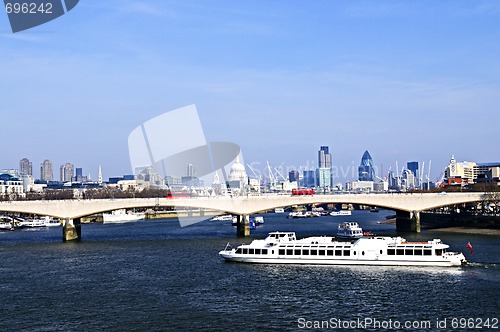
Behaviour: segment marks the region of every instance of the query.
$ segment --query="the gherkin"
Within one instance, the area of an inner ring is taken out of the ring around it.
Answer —
[[[374,181],[375,174],[374,173],[373,161],[371,156],[367,150],[366,150],[363,155],[362,157],[360,166],[358,168],[358,179],[361,181]]]

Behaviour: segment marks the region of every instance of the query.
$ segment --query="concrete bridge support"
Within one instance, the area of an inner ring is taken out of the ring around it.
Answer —
[[[237,236],[240,237],[246,237],[250,236],[250,232],[249,215],[245,214],[237,216],[238,220],[237,227]]]
[[[396,216],[396,227],[397,231],[404,231],[415,232],[420,233],[420,211],[405,212],[407,211],[397,211]]]
[[[78,218],[72,219],[68,218],[64,220],[63,229],[63,241],[70,241],[77,240],[81,239],[81,222],[80,218]]]

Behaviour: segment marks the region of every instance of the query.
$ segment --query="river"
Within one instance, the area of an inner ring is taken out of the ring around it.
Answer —
[[[270,231],[296,231],[298,238],[314,235],[334,235],[339,221],[358,221],[364,229],[380,235],[399,235],[412,240],[439,238],[451,246],[450,250],[463,251],[470,264],[459,268],[262,265],[224,263],[217,254],[229,242],[236,244],[252,240],[237,238],[235,229],[227,222],[204,221],[184,228],[172,219],[150,220],[124,224],[82,224],[82,241],[63,243],[61,227],[0,233],[0,330],[59,331],[287,331],[310,329],[368,329],[448,330],[469,327],[499,327],[500,299],[500,237],[495,235],[463,234],[425,230],[419,234],[396,232],[395,225],[378,223],[393,212],[382,210],[378,213],[357,210],[350,216],[303,219],[287,219],[285,214],[265,214],[265,224],[252,232],[252,238],[264,238]],[[469,241],[473,246],[474,254],[464,247]]]

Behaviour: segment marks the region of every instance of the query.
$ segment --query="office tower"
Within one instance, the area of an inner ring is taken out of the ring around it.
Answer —
[[[371,156],[367,150],[366,150],[363,155],[362,157],[360,166],[358,168],[358,177],[359,181],[374,181],[375,176],[374,172],[373,161]]]
[[[194,165],[190,163],[190,164],[187,165],[187,170],[186,175],[189,177],[194,177],[196,174]]]
[[[20,165],[19,169],[20,175],[27,175],[31,176],[33,175],[32,168],[32,162],[27,159],[28,158],[24,158],[20,160]]]
[[[419,163],[415,161],[412,161],[407,163],[407,169],[411,171],[416,178],[418,178]]]
[[[289,181],[292,182],[297,181],[298,183],[299,179],[299,172],[297,170],[293,170],[289,172]]]
[[[73,180],[74,174],[74,165],[69,163],[65,163],[67,164],[61,166],[60,169],[60,181],[63,182],[70,182]]]
[[[326,188],[327,187],[331,187],[331,177],[332,157],[329,151],[329,146],[321,146],[318,152],[318,168],[316,172],[317,184],[320,187]]]
[[[86,182],[86,178],[84,178],[83,173],[83,169],[81,168],[75,168],[75,181],[80,182]]]
[[[40,179],[43,181],[53,181],[53,175],[52,164],[50,160],[44,160],[42,164],[41,165],[41,172]]]
[[[317,186],[316,185],[316,180],[315,171],[313,170],[307,170],[303,171],[303,186],[308,188]]]
[[[328,188],[332,186],[332,179],[331,168],[327,168],[323,167],[324,168],[318,168],[317,171],[317,186],[323,188]]]
[[[332,166],[332,157],[330,153],[329,152],[329,147],[327,146],[321,146],[319,151],[318,152],[318,168],[331,168]]]

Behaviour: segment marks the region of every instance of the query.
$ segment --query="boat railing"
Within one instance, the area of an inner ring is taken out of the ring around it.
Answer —
[[[224,251],[231,251],[233,249],[229,242],[228,242],[225,247]]]

